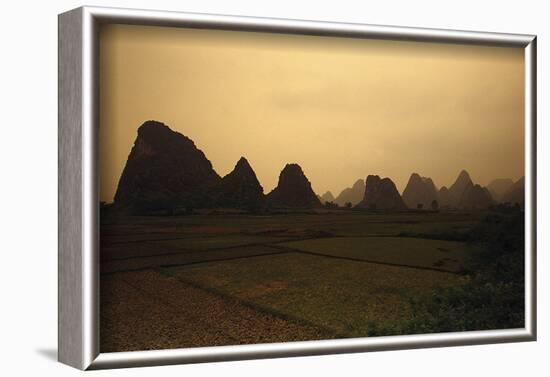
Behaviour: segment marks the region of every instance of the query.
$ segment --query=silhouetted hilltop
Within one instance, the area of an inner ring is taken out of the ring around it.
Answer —
[[[319,197],[322,204],[323,204],[326,202],[332,202],[334,201],[334,197],[332,193],[329,190]]]
[[[491,195],[487,188],[483,187],[478,184],[472,186],[468,186],[463,194],[461,199],[458,205],[458,208],[465,209],[486,209],[494,203]]]
[[[353,206],[357,205],[363,199],[365,192],[365,181],[362,179],[358,179],[351,188],[347,188],[342,191],[333,201],[340,206],[345,206],[346,203],[352,203]]]
[[[120,208],[130,208],[136,210],[172,209],[176,207],[195,207],[208,206],[211,201],[210,197],[213,187],[217,185],[221,179],[213,169],[211,163],[190,139],[180,133],[173,131],[167,126],[161,122],[148,120],[139,127],[134,145],[129,155],[118,185],[114,200],[115,205]]]
[[[364,196],[361,202],[355,207],[360,208],[386,210],[403,210],[407,208],[400,195],[395,185],[391,179],[386,178],[381,179],[378,175],[369,175],[366,180],[366,184]]]
[[[522,177],[512,185],[503,195],[501,199],[502,202],[507,202],[513,204],[519,204],[523,209],[525,201],[525,181],[524,177]]]
[[[500,179],[496,179],[490,182],[487,188],[495,200],[500,201],[505,193],[511,188],[514,183],[512,179],[506,178],[502,178]]]
[[[281,172],[277,186],[266,197],[253,169],[245,158],[241,157],[232,172],[221,178],[214,170],[211,163],[189,138],[158,121],[148,120],[138,128],[136,138],[120,178],[115,195],[113,208],[127,210],[134,213],[175,213],[192,209],[217,207],[256,210],[262,208],[310,209],[322,207],[322,203],[333,202],[341,206],[351,203],[358,208],[389,210],[397,210],[425,208],[485,209],[495,203],[494,196],[502,201],[524,206],[524,177],[513,184],[510,179],[499,179],[492,181],[488,188],[473,183],[468,173],[463,169],[449,189],[443,187],[438,191],[430,178],[422,177],[415,172],[411,175],[402,197],[391,179],[372,175],[367,176],[366,182],[360,179],[350,188],[345,188],[336,199],[329,190],[319,198],[313,191],[310,183],[299,165],[287,164]]]
[[[322,206],[320,201],[311,188],[311,184],[298,164],[287,164],[281,172],[279,178],[277,187],[268,194],[266,198],[269,206],[281,208],[317,208]]]
[[[439,197],[438,192],[431,178],[422,177],[416,173],[412,173],[402,196],[403,200],[407,206],[411,209],[421,208],[426,209],[431,209],[433,200],[439,203]]]
[[[488,189],[476,183],[475,185],[467,171],[462,170],[453,184],[448,190],[443,186],[439,192],[439,200],[441,208],[472,209],[486,209],[494,203],[494,199]]]
[[[223,177],[220,183],[216,188],[216,192],[217,198],[216,202],[218,206],[231,208],[248,209],[257,209],[262,207],[264,203],[263,189],[259,182],[253,169],[245,158],[241,157],[237,163],[233,171]]]
[[[450,186],[449,191],[449,201],[450,201],[449,205],[452,207],[458,208],[460,203],[462,199],[463,194],[468,190],[472,188],[474,184],[473,183],[468,172],[464,170],[462,170],[454,183]]]

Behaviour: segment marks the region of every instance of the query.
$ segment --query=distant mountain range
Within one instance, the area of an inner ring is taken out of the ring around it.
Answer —
[[[512,179],[506,178],[499,178],[501,179],[496,179],[490,182],[487,186],[487,188],[495,200],[500,201],[508,190],[511,188],[514,183]]]
[[[453,184],[447,189],[444,185],[439,191],[439,203],[441,208],[477,209],[485,209],[495,203],[489,191],[478,184],[474,184],[468,172],[464,170],[462,170]]]
[[[163,123],[150,120],[141,125],[118,184],[114,199],[115,207],[139,213],[172,210],[176,208],[192,209],[197,208],[230,208],[248,210],[256,210],[269,208],[306,209],[320,208],[326,203],[342,206],[350,205],[359,209],[392,210],[453,208],[460,209],[485,209],[498,202],[524,205],[524,178],[514,182],[509,179],[496,179],[486,187],[474,184],[466,170],[461,171],[456,180],[449,188],[443,186],[438,191],[432,179],[412,173],[402,196],[390,178],[382,178],[376,175],[368,175],[365,181],[361,178],[335,198],[329,190],[321,196],[315,194],[310,183],[299,164],[287,164],[281,171],[277,187],[265,195],[252,167],[244,157],[240,158],[232,172],[222,178],[214,170],[211,163],[189,138],[172,130]]]
[[[365,191],[365,182],[363,179],[359,179],[349,188],[345,188],[333,201],[340,206],[344,206],[349,202],[353,206],[357,205],[363,199]]]
[[[525,180],[523,176],[520,179],[513,183],[513,185],[508,188],[504,193],[501,198],[500,202],[513,204],[518,203],[522,207],[524,207],[525,197]]]

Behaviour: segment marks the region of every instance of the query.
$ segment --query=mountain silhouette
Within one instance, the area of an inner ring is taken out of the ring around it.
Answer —
[[[449,204],[451,207],[458,208],[461,201],[463,195],[466,191],[471,189],[474,185],[472,181],[468,172],[464,170],[462,170],[457,178],[453,184],[449,188]]]
[[[438,191],[431,179],[413,172],[401,197],[392,179],[370,174],[364,182],[361,178],[350,188],[345,189],[335,198],[329,190],[319,198],[313,191],[310,183],[299,164],[287,164],[280,173],[277,187],[265,196],[255,173],[247,160],[242,156],[231,172],[222,178],[214,170],[211,163],[190,138],[172,130],[162,122],[148,120],[138,128],[136,138],[117,186],[113,207],[135,213],[172,212],[182,209],[209,208],[217,207],[253,210],[267,207],[276,208],[301,209],[321,208],[323,202],[334,202],[341,206],[351,203],[358,208],[389,210],[403,210],[407,208],[431,208],[436,200],[441,208],[474,209],[485,209],[494,203],[496,198],[502,202],[524,205],[525,182],[523,177],[516,182],[506,179],[496,179],[486,188],[474,183],[467,171],[462,170],[453,184],[448,188],[444,186]]]
[[[223,177],[220,183],[215,189],[217,197],[216,204],[222,207],[245,209],[258,209],[262,207],[264,203],[263,189],[259,182],[253,169],[245,158],[241,157],[232,172]]]
[[[358,179],[351,188],[347,188],[342,191],[333,201],[340,206],[345,206],[345,204],[349,202],[354,206],[358,204],[363,199],[365,192],[365,181],[362,179]]]
[[[526,178],[522,177],[512,185],[502,196],[501,201],[513,204],[519,204],[523,209],[525,201],[525,179]]]
[[[443,186],[439,192],[440,206],[442,208],[469,209],[485,209],[494,204],[494,200],[489,190],[486,188],[478,184],[474,184],[469,174],[466,170],[462,170],[453,184],[448,190]]]
[[[487,188],[495,200],[500,201],[505,193],[512,187],[514,183],[512,179],[506,178],[502,178],[500,179],[496,179],[490,182],[487,186]]]
[[[408,207],[412,209],[419,208],[428,209],[432,209],[432,203],[434,200],[438,202],[439,198],[438,192],[431,178],[422,177],[416,173],[412,173],[402,196],[403,200]]]
[[[319,199],[312,190],[311,184],[298,164],[287,164],[281,172],[279,178],[277,187],[270,192],[266,197],[268,205],[278,208],[316,208],[321,207],[321,203]]]
[[[468,186],[463,194],[457,208],[472,210],[479,209],[486,209],[494,203],[491,195],[488,189],[479,185],[480,184],[476,184],[471,186]]]
[[[332,202],[334,201],[334,197],[332,193],[329,190],[319,197],[319,198],[321,202],[322,203],[324,204],[326,202]]]
[[[369,175],[366,180],[366,184],[364,196],[361,202],[357,204],[357,208],[385,210],[403,210],[407,208],[400,195],[393,181],[389,178],[385,178],[381,179],[378,175]]]
[[[166,209],[172,209],[176,207],[202,207],[211,205],[211,192],[221,179],[213,169],[211,162],[207,159],[203,152],[196,147],[193,141],[180,133],[173,131],[167,126],[161,122],[149,120],[145,122],[139,127],[136,138],[119,181],[113,203],[120,208],[127,208],[139,211]]]

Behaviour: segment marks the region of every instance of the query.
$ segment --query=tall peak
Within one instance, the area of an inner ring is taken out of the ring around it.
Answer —
[[[209,188],[219,182],[220,178],[213,169],[211,163],[206,157],[203,152],[196,147],[192,140],[178,132],[174,131],[162,122],[152,120],[148,120],[137,129],[137,136],[119,181],[114,200],[117,205],[133,209],[137,212],[170,209],[178,207],[198,207],[210,205]]]
[[[252,168],[249,163],[245,157],[240,157],[240,158],[235,166],[234,170],[252,170]]]
[[[459,174],[458,179],[469,179],[471,180],[470,174],[465,170],[463,168]]]
[[[273,206],[278,207],[309,208],[320,207],[321,203],[311,188],[311,184],[305,175],[301,167],[295,163],[286,164],[280,174],[278,184],[276,188],[268,194],[267,198],[269,203]]]
[[[218,193],[217,204],[223,207],[239,208],[244,209],[258,209],[263,206],[264,200],[263,189],[259,182],[253,169],[245,158],[241,157],[232,172],[223,177],[221,184],[218,187]]]

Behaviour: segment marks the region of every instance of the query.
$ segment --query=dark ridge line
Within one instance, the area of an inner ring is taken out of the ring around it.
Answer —
[[[234,300],[240,304],[256,311],[274,316],[287,321],[294,322],[300,325],[304,325],[312,327],[332,336],[334,337],[330,339],[345,338],[350,338],[350,336],[346,336],[326,327],[314,323],[299,317],[280,312],[274,309],[270,309],[254,303],[229,294],[215,288],[207,286],[176,276],[165,271],[159,270],[158,272],[162,274],[176,279],[195,288],[214,294],[224,299]]]
[[[453,274],[458,275],[463,275],[463,273],[446,270],[433,267],[417,266],[404,264],[400,264],[388,262],[384,262],[348,257],[330,255],[302,250],[294,249],[290,247],[280,246],[275,246],[265,245],[268,247],[287,250],[290,252],[292,252],[310,255],[329,258],[358,262],[399,267],[440,272]]]

